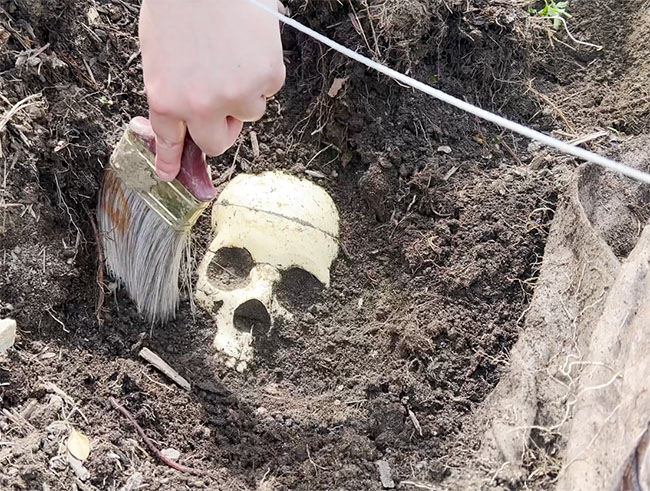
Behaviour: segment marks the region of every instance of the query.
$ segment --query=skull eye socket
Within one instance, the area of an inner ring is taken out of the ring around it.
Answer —
[[[232,290],[243,287],[247,283],[249,274],[254,264],[252,257],[246,249],[240,248],[221,248],[216,253],[209,265],[207,271],[207,275],[212,284],[223,290]]]
[[[323,290],[324,286],[317,278],[310,273],[300,268],[293,268],[283,272],[278,288],[278,294],[280,298],[297,308],[304,309],[314,304],[322,301],[321,294]]]

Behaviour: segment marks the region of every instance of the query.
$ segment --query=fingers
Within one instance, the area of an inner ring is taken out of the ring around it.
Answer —
[[[229,104],[233,109],[225,114],[223,110],[210,110],[206,106],[199,110],[193,110],[190,114],[194,117],[185,124],[182,120],[177,117],[165,115],[152,110],[150,114],[151,125],[156,136],[156,170],[161,179],[165,181],[171,181],[176,177],[180,169],[180,164],[186,131],[188,127],[193,139],[203,152],[210,156],[217,156],[222,154],[232,146],[241,132],[244,121],[250,122],[260,120],[265,113],[267,104],[265,95],[245,101],[241,100],[234,104]],[[278,91],[273,89],[266,91],[272,94]]]
[[[253,88],[235,87],[223,92],[219,98],[207,97],[205,90],[194,91],[186,96],[186,103],[182,105],[177,104],[170,106],[164,102],[169,96],[152,90],[149,95],[151,125],[156,136],[156,171],[162,180],[171,181],[178,175],[185,137],[188,128],[195,142],[206,155],[213,156],[221,155],[232,146],[241,132],[244,121],[251,122],[262,118],[266,110],[267,98],[278,92],[284,83],[286,74],[284,63],[268,65],[264,84],[260,84],[257,89]]]
[[[217,156],[222,154],[232,146],[241,132],[243,126],[243,122],[236,118],[229,116],[225,117],[221,116],[215,116],[214,118],[206,119],[196,119],[188,122],[188,129],[195,143],[209,156]]]
[[[231,92],[231,97],[222,99],[223,108],[232,116],[242,121],[251,122],[261,119],[266,110],[267,99],[279,92],[284,85],[286,78],[286,67],[281,57],[270,64],[264,69],[258,69],[258,74],[260,74],[260,81],[259,85],[246,88],[238,91],[236,87],[234,93]]]
[[[156,136],[156,153],[155,162],[156,170],[160,178],[164,181],[172,181],[177,175],[180,169],[180,164],[184,143],[185,134],[187,130],[183,121],[171,116],[163,115],[157,112],[151,111],[150,116],[151,125]]]
[[[266,89],[264,93],[265,97],[271,97],[280,91],[284,85],[286,80],[286,67],[283,60],[280,60],[277,66],[273,68],[270,72],[268,76]]]
[[[231,116],[241,121],[248,122],[256,121],[262,118],[266,110],[266,97],[262,96],[245,102],[241,102],[237,104],[233,104],[233,109],[231,113]]]

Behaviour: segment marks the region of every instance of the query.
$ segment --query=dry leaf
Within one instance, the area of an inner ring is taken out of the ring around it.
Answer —
[[[71,455],[79,460],[83,461],[87,459],[89,455],[90,451],[90,443],[88,437],[73,428],[68,440],[67,444],[67,448]]]
[[[328,92],[328,96],[332,98],[335,98],[348,80],[348,76],[344,78],[335,78]]]

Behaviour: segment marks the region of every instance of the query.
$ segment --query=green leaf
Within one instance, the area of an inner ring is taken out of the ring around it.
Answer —
[[[558,19],[558,17],[564,17],[569,18],[573,17],[566,11],[569,5],[568,1],[555,2],[554,0],[549,1],[545,0],[545,7],[541,10],[537,12],[538,16],[553,18],[553,28],[556,30],[560,28],[562,24],[562,20]],[[530,14],[532,9],[529,9]]]

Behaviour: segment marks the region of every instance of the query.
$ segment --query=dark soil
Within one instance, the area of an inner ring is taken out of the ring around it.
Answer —
[[[222,185],[232,173],[280,169],[315,180],[330,192],[341,212],[343,251],[334,265],[330,289],[323,289],[295,271],[286,273],[279,294],[295,318],[256,338],[257,360],[245,375],[227,368],[214,358],[210,317],[185,299],[176,321],[152,330],[137,313],[128,298],[104,276],[105,302],[97,313],[99,289],[97,238],[92,223],[102,171],[126,121],[147,113],[136,36],[137,2],[130,0],[0,0],[0,118],[26,96],[37,94],[0,129],[0,316],[18,320],[20,339],[0,365],[0,488],[5,489],[159,489],[362,490],[383,489],[376,461],[387,461],[394,481],[406,489],[454,488],[450,468],[480,470],[477,485],[490,483],[491,469],[481,469],[473,459],[483,437],[471,417],[507,367],[508,350],[516,342],[544,251],[546,236],[563,183],[577,161],[541,151],[538,147],[379,76],[285,27],[284,31],[288,81],[263,120],[245,129],[239,142],[224,156],[213,160],[214,180]],[[649,21],[641,19],[642,2],[573,2],[570,26],[575,37],[606,45],[603,52],[577,45],[545,19],[531,17],[517,2],[395,0],[324,2],[286,2],[297,19],[349,46],[464,99],[568,139],[610,128],[608,135],[584,143],[596,151],[616,144],[617,139],[647,131],[650,102],[647,91]],[[181,463],[198,471],[193,475],[172,470],[154,457],[129,422],[108,403],[109,396],[119,400],[160,448],[178,449]],[[69,423],[92,439],[87,478],[76,476],[64,458]],[[189,394],[171,383],[137,356],[146,344],[192,383]],[[196,255],[199,260],[209,240],[209,216],[196,226]],[[244,277],[250,260],[227,252],[219,257],[235,262]],[[348,78],[336,97],[326,95],[335,78]],[[254,158],[249,131],[256,131],[261,155]]]

